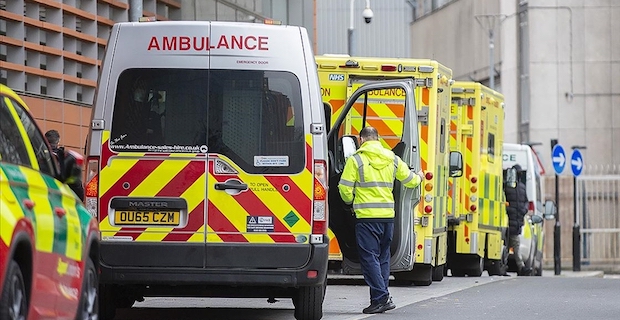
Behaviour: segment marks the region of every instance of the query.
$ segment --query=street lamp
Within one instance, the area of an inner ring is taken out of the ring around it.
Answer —
[[[495,45],[494,41],[495,37],[495,29],[500,27],[502,22],[506,19],[506,15],[500,14],[493,14],[489,15],[476,15],[475,18],[481,26],[488,32],[489,40],[489,83],[491,89],[495,90],[495,82],[494,51]]]
[[[575,175],[573,175],[573,195],[574,213],[573,238],[573,271],[580,271],[581,267],[580,232],[580,218],[578,214],[577,207],[577,179]],[[579,149],[580,150],[588,148],[585,146],[574,145],[570,147],[573,150]]]
[[[354,0],[350,0],[350,24],[348,30],[348,55],[353,57],[354,51],[354,42],[353,38],[354,24]],[[373,12],[370,8],[370,0],[366,0],[366,6],[362,13],[365,23],[369,24],[374,16]]]

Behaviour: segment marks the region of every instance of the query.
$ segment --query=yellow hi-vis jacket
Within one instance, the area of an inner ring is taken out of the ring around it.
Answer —
[[[340,194],[344,202],[348,204],[353,204],[353,208],[358,219],[370,218],[379,219],[393,219],[395,215],[394,206],[394,200],[392,192],[395,178],[402,182],[405,187],[414,188],[421,183],[421,177],[410,170],[406,163],[391,151],[383,147],[379,141],[366,141],[352,156],[348,158],[338,186]]]

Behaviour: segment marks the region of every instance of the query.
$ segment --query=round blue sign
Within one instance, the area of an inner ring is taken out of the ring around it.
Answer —
[[[559,144],[557,144],[553,147],[552,152],[552,161],[554,169],[555,173],[557,174],[561,174],[564,169],[566,162],[566,158],[565,153],[563,147]]]
[[[581,153],[578,149],[574,149],[572,153],[571,160],[571,169],[573,173],[574,176],[578,176],[581,174],[583,167],[583,159]]]

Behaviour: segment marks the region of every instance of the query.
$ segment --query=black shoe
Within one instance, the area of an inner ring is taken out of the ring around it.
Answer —
[[[518,273],[519,276],[531,276],[532,272],[532,269],[527,267],[523,267]]]
[[[382,303],[371,303],[371,305],[363,309],[363,313],[365,314],[369,314],[382,313],[386,311],[394,309],[396,307],[394,303],[392,301],[391,296],[386,302]]]

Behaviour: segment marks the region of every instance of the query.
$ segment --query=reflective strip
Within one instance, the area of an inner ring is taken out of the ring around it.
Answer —
[[[410,172],[408,177],[401,182],[404,184],[405,184],[411,181],[412,179],[413,181],[414,176],[415,176],[413,172]]]
[[[392,188],[393,186],[393,182],[366,182],[362,183],[358,183],[357,186],[360,187],[387,187]]]
[[[355,182],[350,181],[342,179],[340,180],[340,184],[346,186],[350,187],[354,187],[355,186]]]
[[[362,183],[365,182],[363,171],[363,162],[360,155],[358,154],[353,155],[353,156],[356,162],[357,162],[358,168],[359,181]]]
[[[391,202],[384,202],[382,203],[367,203],[357,204],[353,204],[353,208],[356,209],[378,209],[382,208],[393,209],[395,203]]]

